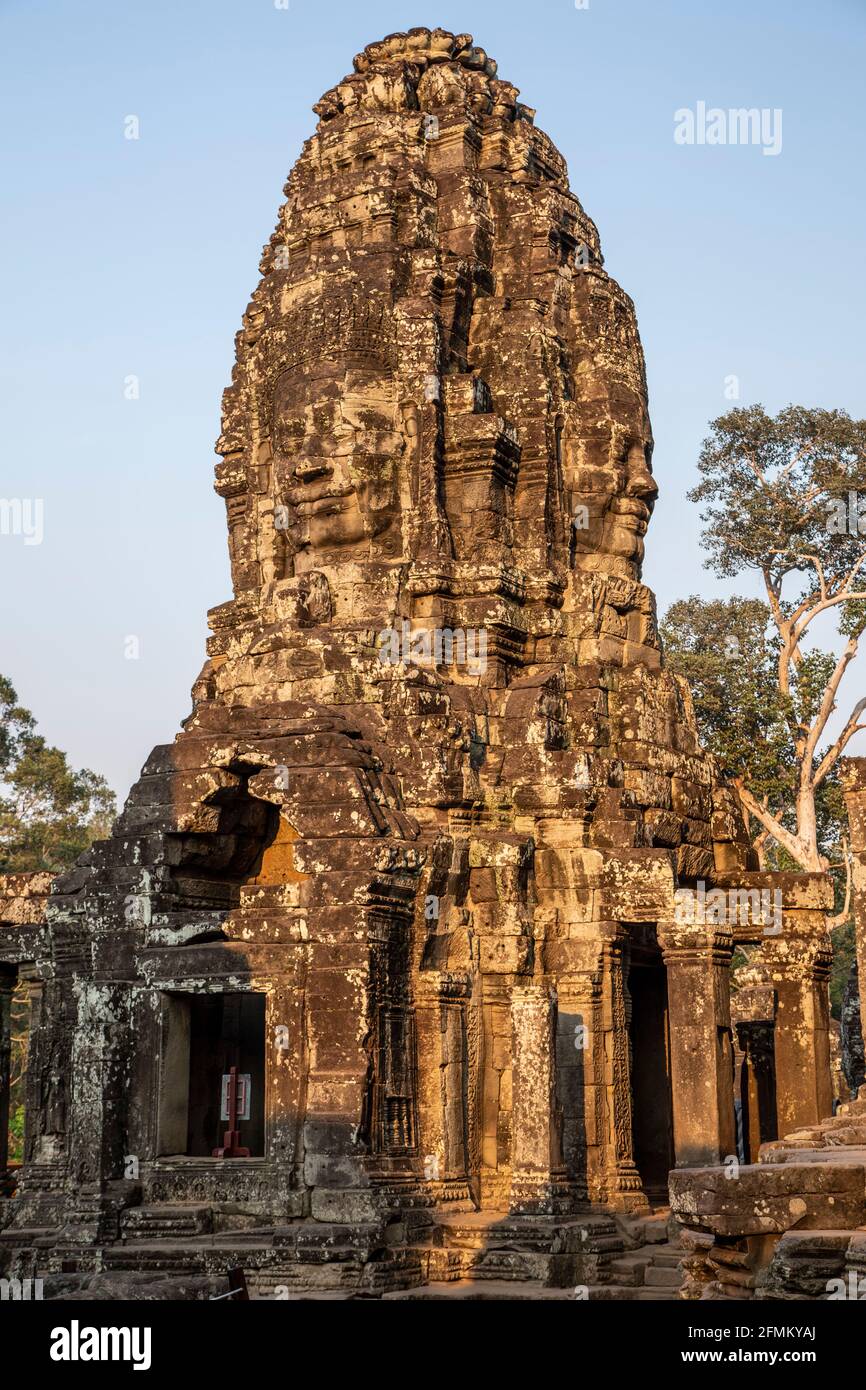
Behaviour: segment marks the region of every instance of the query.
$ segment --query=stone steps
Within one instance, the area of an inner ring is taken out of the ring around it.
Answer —
[[[517,1281],[506,1283],[487,1283],[470,1280],[448,1283],[431,1282],[416,1289],[384,1293],[383,1298],[390,1301],[577,1301],[573,1288],[544,1288],[533,1282]],[[579,1301],[638,1301],[645,1302],[668,1301],[673,1297],[670,1291],[662,1289],[625,1287],[614,1285],[594,1285],[587,1288],[588,1299]]]
[[[245,1267],[251,1296],[262,1299],[386,1297],[546,1300],[659,1301],[676,1298],[682,1279],[678,1264],[684,1252],[669,1242],[666,1214],[626,1218],[595,1212],[564,1217],[513,1216],[498,1212],[437,1212],[422,1223],[393,1223],[390,1241],[378,1227],[365,1227],[362,1240],[357,1229],[311,1221],[279,1227],[222,1230],[208,1203],[142,1205],[124,1213],[122,1242],[103,1250],[105,1274],[147,1273],[167,1277],[221,1274],[234,1264]]]
[[[672,1268],[677,1268],[685,1252],[677,1246],[666,1244],[662,1246],[651,1246],[651,1262],[656,1266]]]
[[[203,1204],[184,1204],[172,1205],[159,1204],[151,1206],[140,1206],[127,1209],[123,1214],[121,1225],[122,1235],[136,1239],[187,1238],[210,1233],[213,1228],[213,1214],[211,1206]]]
[[[642,1286],[645,1282],[645,1274],[650,1262],[650,1256],[646,1254],[631,1254],[612,1261],[609,1267],[611,1275],[617,1284],[624,1286]]]
[[[438,1214],[429,1242],[414,1247],[420,1254],[426,1283],[417,1291],[407,1291],[405,1296],[422,1299],[429,1287],[431,1298],[529,1298],[525,1290],[534,1289],[537,1296],[560,1299],[580,1297],[584,1288],[595,1299],[660,1301],[676,1298],[683,1278],[678,1266],[684,1252],[668,1241],[668,1213],[624,1221],[602,1214],[565,1218],[527,1218],[477,1212],[468,1214]],[[442,1289],[456,1290],[444,1296]]]
[[[678,1289],[671,1287],[655,1287],[645,1286],[631,1287],[613,1284],[590,1287],[588,1295],[589,1301],[634,1301],[647,1302],[678,1301]]]
[[[420,1258],[425,1277],[435,1282],[481,1281],[534,1282],[541,1286],[559,1286],[574,1282],[571,1257],[533,1250],[508,1248],[466,1249],[433,1246],[429,1247],[410,1247]]]
[[[436,1218],[436,1230],[441,1232],[442,1243],[450,1248],[471,1249],[509,1248],[513,1247],[550,1253],[553,1244],[557,1249],[573,1251],[590,1249],[594,1252],[610,1252],[624,1250],[624,1239],[612,1218],[594,1215],[578,1218],[548,1218],[543,1221],[531,1218],[509,1218],[503,1215],[475,1213],[468,1216],[447,1214]]]
[[[679,1267],[686,1252],[674,1246],[667,1245],[649,1245],[611,1262],[609,1267],[612,1279],[617,1285],[679,1289],[683,1281],[683,1274]]]
[[[630,1218],[623,1222],[630,1235],[635,1239],[638,1245],[667,1245],[669,1241],[669,1231],[670,1211],[666,1209],[644,1217]]]
[[[103,1266],[106,1273],[121,1272],[143,1273],[151,1271],[176,1274],[194,1275],[202,1272],[203,1262],[200,1258],[178,1249],[173,1242],[160,1246],[156,1245],[143,1247],[136,1244],[107,1247],[103,1252]]]

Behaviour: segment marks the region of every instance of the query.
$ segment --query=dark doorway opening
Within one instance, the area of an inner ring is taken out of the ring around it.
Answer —
[[[674,1164],[673,1122],[671,1092],[669,1030],[666,969],[660,961],[638,955],[632,961],[628,982],[631,1004],[630,1038],[631,1042],[632,1112],[634,1158],[646,1195],[651,1202],[668,1202],[668,1175]]]
[[[740,1127],[739,1154],[744,1163],[757,1163],[760,1145],[778,1139],[774,1039],[774,1026],[771,1020],[740,1021],[736,1027],[738,1047],[735,1059],[738,1075],[735,1071],[735,1100],[739,1101]]]
[[[240,1076],[250,1077],[250,1115],[239,1122],[241,1141],[253,1157],[265,1154],[265,994],[252,992],[163,995],[163,1030],[159,1152],[211,1157],[215,1148],[221,1147],[228,1122],[221,1117],[223,1078],[234,1065]]]

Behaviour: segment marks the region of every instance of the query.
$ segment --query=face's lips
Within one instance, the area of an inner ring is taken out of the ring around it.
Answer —
[[[651,515],[651,508],[639,498],[619,497],[611,503],[610,510],[613,515],[639,535],[646,534]]]
[[[349,495],[352,489],[345,489],[339,492],[311,498],[300,498],[296,495],[296,491],[287,493],[289,500],[295,507],[300,518],[306,518],[331,514],[337,514],[342,511],[345,497]]]

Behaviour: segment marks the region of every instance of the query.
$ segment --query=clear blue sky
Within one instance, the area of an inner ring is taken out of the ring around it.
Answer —
[[[863,268],[865,0],[593,0],[581,11],[572,2],[423,4],[291,1],[287,11],[266,0],[4,2],[0,14],[4,218],[2,234],[4,438],[0,496],[44,498],[46,538],[40,547],[0,536],[1,670],[10,676],[47,737],[126,792],[151,746],[174,737],[204,655],[206,609],[230,597],[223,506],[211,489],[221,390],[229,379],[235,330],[256,281],[258,256],[273,227],[284,180],[315,122],[310,105],[345,74],[363,44],[417,24],[471,31],[516,86],[568,160],[572,186],[600,228],[607,267],[635,299],[647,357],[661,497],[650,532],[645,573],[663,608],[678,595],[719,590],[701,564],[697,511],[685,498],[707,420],[726,410],[724,378],[739,376],[742,403],[835,405],[866,416],[862,342],[866,309]],[[776,158],[754,147],[682,147],[673,142],[673,111],[698,103],[783,109],[783,148]],[[124,140],[124,117],[140,119],[140,140]],[[140,400],[124,400],[124,380],[140,379]],[[139,637],[140,660],[125,660],[124,640]]]

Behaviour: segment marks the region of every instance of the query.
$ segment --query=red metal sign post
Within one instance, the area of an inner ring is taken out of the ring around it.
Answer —
[[[238,1070],[236,1066],[232,1066],[229,1072],[228,1095],[228,1121],[229,1127],[223,1134],[223,1147],[214,1149],[212,1153],[212,1157],[227,1158],[250,1157],[250,1149],[240,1146],[240,1133],[238,1127]]]

